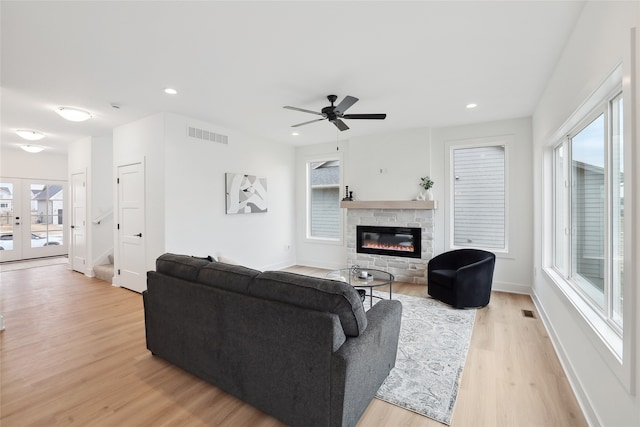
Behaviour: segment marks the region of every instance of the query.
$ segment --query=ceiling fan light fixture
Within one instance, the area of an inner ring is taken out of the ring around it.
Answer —
[[[70,107],[59,107],[55,110],[58,114],[67,120],[77,122],[81,122],[92,118],[92,116],[89,112],[82,110]]]
[[[32,141],[36,141],[44,138],[45,136],[46,135],[41,132],[40,132],[33,130],[19,129],[15,131],[17,135],[26,140]]]
[[[20,145],[20,148],[27,152],[32,153],[38,153],[44,150],[44,148],[43,146],[35,145]]]

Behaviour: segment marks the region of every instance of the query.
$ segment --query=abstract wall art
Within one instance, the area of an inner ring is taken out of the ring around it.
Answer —
[[[267,212],[267,182],[266,178],[251,175],[234,173],[225,173],[226,197],[226,214],[242,214]]]

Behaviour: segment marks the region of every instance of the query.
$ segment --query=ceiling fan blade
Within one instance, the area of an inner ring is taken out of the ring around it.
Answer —
[[[350,96],[346,96],[335,108],[335,113],[339,115],[342,114],[356,102],[360,99]]]
[[[331,122],[341,131],[344,131],[349,129],[349,128],[343,121],[339,119],[336,119]]]
[[[283,108],[292,110],[304,112],[313,114],[318,115],[323,115],[322,113],[310,110],[308,110],[296,107],[288,106],[284,106]]]
[[[290,126],[293,127],[297,127],[305,125],[316,122],[325,120],[325,118],[319,118],[321,119],[316,119],[309,121],[301,123],[294,125]]]
[[[347,119],[376,119],[381,120],[386,118],[386,114],[347,114],[342,116],[342,118]]]

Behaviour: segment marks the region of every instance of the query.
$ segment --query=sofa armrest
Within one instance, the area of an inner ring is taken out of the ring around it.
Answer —
[[[391,300],[384,300],[379,302],[367,312],[368,325],[364,332],[357,337],[351,337],[332,355],[331,384],[332,391],[331,416],[332,420],[331,425],[351,426],[355,425],[384,381],[395,364],[397,353],[402,310],[402,306],[399,301]]]

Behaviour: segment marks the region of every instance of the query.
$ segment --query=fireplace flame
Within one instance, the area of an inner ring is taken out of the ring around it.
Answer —
[[[396,251],[405,252],[414,252],[414,245],[399,245],[381,244],[377,242],[373,241],[365,241],[362,246],[363,248],[376,249]]]

